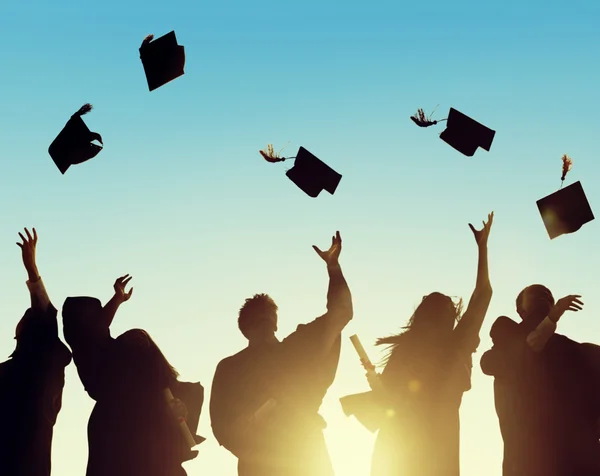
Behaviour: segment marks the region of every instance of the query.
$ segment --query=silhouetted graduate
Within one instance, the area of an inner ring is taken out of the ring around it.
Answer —
[[[287,177],[310,197],[316,198],[323,189],[333,195],[337,188],[341,180],[342,176],[303,147],[300,147],[295,157],[280,157],[279,153],[275,153],[272,145],[269,144],[266,151],[264,150],[259,151],[265,160],[271,163],[281,162],[286,160],[295,159],[294,166],[286,172]]]
[[[353,316],[351,295],[338,261],[342,243],[338,232],[329,250],[325,252],[313,247],[326,263],[330,280],[327,297],[327,313],[307,324],[299,325],[297,330],[281,341],[276,338],[277,324],[277,306],[268,295],[259,294],[247,300],[240,310],[238,322],[240,330],[250,343],[244,350],[221,361],[218,365],[213,382],[210,404],[211,421],[214,434],[218,442],[238,458],[238,475],[243,476],[333,476],[333,471],[323,434],[326,423],[318,413],[322,400],[335,377],[341,348],[341,332]]]
[[[564,234],[573,233],[577,231],[585,224],[595,219],[594,216],[581,184],[579,181],[563,189],[562,185],[568,172],[572,166],[572,159],[565,154],[562,158],[563,163],[561,181],[561,189],[537,201],[537,205],[543,221],[550,238],[553,239]]]
[[[61,409],[65,367],[71,362],[71,353],[58,337],[57,312],[49,298],[36,264],[36,249],[38,237],[34,227],[33,236],[25,229],[26,238],[19,232],[22,243],[16,243],[21,247],[23,262],[28,274],[27,284],[31,299],[31,305],[16,327],[16,347],[9,360],[0,365],[0,474],[8,476],[51,476],[51,450],[54,424]]]
[[[176,372],[147,333],[140,329],[131,329],[115,339],[110,335],[110,325],[120,305],[131,297],[133,289],[126,293],[124,289],[131,278],[127,275],[115,281],[113,298],[103,307],[98,299],[87,297],[68,298],[63,307],[63,320],[65,337],[73,352],[73,357],[81,380],[87,392],[96,402],[88,424],[88,455],[87,476],[177,476],[186,474],[180,464],[197,456],[197,451],[192,452],[180,430],[180,426],[165,398],[164,391],[169,388],[178,399],[179,416],[185,418],[189,408],[188,424],[192,432],[196,431],[203,400],[203,390],[200,384],[178,383]],[[196,436],[197,443],[204,439]]]
[[[564,312],[581,310],[583,304],[577,295],[566,296],[555,303],[551,291],[543,285],[530,285],[517,296],[517,311],[523,322],[518,324],[505,316],[497,318],[490,333],[494,346],[481,358],[481,367],[484,373],[495,377],[494,384],[495,404],[504,444],[503,476],[551,476],[600,475],[599,419],[600,415],[600,347],[592,344],[581,344],[555,333],[556,324]]]
[[[95,132],[91,132],[81,117],[92,110],[92,104],[85,104],[71,117],[65,126],[49,147],[49,153],[54,162],[63,175],[71,165],[80,164],[95,157],[101,151],[103,147],[92,142],[95,140],[103,144],[101,135]]]
[[[185,51],[184,47],[177,44],[177,40],[174,31],[171,32],[153,41],[155,35],[148,35],[144,40],[140,48],[140,57],[143,65],[150,92],[183,75],[185,63]]]
[[[469,157],[473,156],[479,147],[489,152],[496,132],[451,107],[447,119],[436,120],[432,120],[425,115],[423,109],[419,109],[415,115],[411,116],[411,120],[420,127],[429,127],[443,121],[447,121],[447,128],[440,134],[440,138],[452,147],[464,155]]]
[[[460,448],[459,411],[463,394],[471,388],[472,355],[479,345],[479,333],[491,300],[492,292],[488,271],[487,244],[493,218],[492,212],[480,231],[470,226],[478,246],[478,261],[476,285],[465,313],[461,318],[462,300],[455,304],[451,297],[436,292],[424,297],[402,333],[378,340],[377,345],[389,345],[390,352],[385,368],[375,383],[370,377],[371,393],[344,397],[341,402],[347,414],[353,413],[372,430],[379,428],[374,450],[371,476],[456,476],[460,474]]]

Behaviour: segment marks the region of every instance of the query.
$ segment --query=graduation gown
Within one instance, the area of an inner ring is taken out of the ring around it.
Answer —
[[[494,346],[482,356],[481,365],[483,372],[494,377],[495,404],[504,444],[503,476],[543,476],[600,475],[600,449],[598,425],[600,414],[600,347],[590,344],[580,344],[562,335],[554,334],[540,353],[534,352],[526,343],[528,331],[523,326],[503,316],[495,322],[491,334]]]
[[[371,476],[417,475],[422,476],[459,476],[460,435],[459,412],[463,394],[471,388],[472,355],[479,342],[478,336],[466,336],[455,330],[445,346],[433,346],[435,350],[431,352],[431,346],[423,344],[417,336],[406,333],[394,349],[380,379],[390,398],[378,397],[380,407],[385,402],[386,414],[381,423],[374,449]]]
[[[211,398],[211,420],[214,434],[219,443],[239,458],[238,475],[246,476],[333,476],[333,470],[322,431],[327,425],[318,412],[322,401],[336,374],[341,345],[341,335],[336,338],[333,345],[323,355],[320,340],[325,333],[323,327],[327,326],[327,317],[323,316],[308,324],[298,326],[297,330],[281,342],[275,342],[266,346],[251,346],[219,363],[214,377]],[[244,417],[252,414],[272,397],[278,402],[267,430],[250,435],[239,428]]]
[[[58,337],[57,310],[50,304],[46,311],[27,310],[30,323],[27,332],[35,333],[34,343],[16,351],[10,359],[0,365],[0,474],[14,476],[51,476],[51,449],[53,434],[53,428],[62,405],[62,395],[65,381],[64,370],[71,360],[71,353]]]
[[[164,399],[163,387],[168,385],[176,399],[181,395],[191,415],[191,432],[196,431],[203,398],[203,390],[199,384],[189,384],[173,380],[164,385],[139,378],[138,370],[150,364],[143,361],[144,357],[131,348],[132,339],[112,338],[108,327],[103,324],[97,306],[90,302],[81,304],[82,313],[71,310],[63,316],[66,338],[73,351],[73,357],[83,384],[87,392],[96,402],[88,423],[88,462],[86,476],[178,476],[186,474],[181,464],[192,457]]]

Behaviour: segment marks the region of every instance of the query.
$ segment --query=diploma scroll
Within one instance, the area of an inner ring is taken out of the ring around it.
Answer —
[[[190,448],[192,448],[198,444],[190,431],[188,426],[184,418],[176,414],[173,408],[172,403],[175,399],[170,389],[166,388],[163,392],[167,404],[171,407],[173,414],[176,418],[178,422],[182,435],[185,439]]]
[[[349,337],[361,361],[366,368],[367,375],[370,385],[373,382],[379,382],[379,377],[375,370],[374,366],[371,361],[357,335],[356,334]],[[379,386],[379,384],[376,385]]]

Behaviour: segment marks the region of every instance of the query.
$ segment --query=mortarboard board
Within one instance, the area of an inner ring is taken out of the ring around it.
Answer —
[[[553,239],[561,235],[576,232],[585,224],[595,219],[594,216],[580,181],[578,181],[537,201],[537,205],[543,221],[550,238]]]
[[[473,156],[478,147],[482,148],[489,151],[496,132],[490,129],[451,107],[447,121],[447,128],[441,133],[440,138],[448,144],[463,154],[470,157]]]
[[[145,38],[140,48],[140,56],[144,69],[150,92],[177,78],[184,74],[185,58],[185,52],[184,47],[177,44],[177,40],[174,31],[171,32],[153,41],[154,36],[150,35]]]
[[[94,157],[102,150],[102,146],[95,145],[92,141],[96,140],[103,144],[100,134],[95,132],[91,132],[81,117],[93,109],[90,104],[85,104],[71,117],[65,126],[49,147],[48,152],[63,175],[70,166],[84,162]]]
[[[480,147],[489,152],[496,132],[485,126],[462,113],[454,108],[450,108],[448,118],[437,121],[433,121],[426,117],[422,109],[419,109],[416,115],[410,117],[419,127],[428,127],[443,121],[447,121],[446,129],[440,134],[440,138],[452,147],[466,156],[471,157],[475,154],[476,150]]]
[[[338,173],[303,147],[300,147],[295,157],[282,158],[273,153],[272,145],[268,145],[268,152],[260,151],[261,155],[269,162],[277,162],[295,158],[294,166],[286,172],[287,177],[298,186],[303,191],[312,198],[316,198],[323,189],[333,195],[341,181],[342,175]]]
[[[576,232],[585,224],[595,219],[592,211],[580,181],[578,181],[547,196],[537,201],[537,206],[550,239],[553,239],[564,234],[568,234]],[[561,180],[564,180],[566,174],[570,169],[572,162],[568,156],[563,155],[563,175]]]

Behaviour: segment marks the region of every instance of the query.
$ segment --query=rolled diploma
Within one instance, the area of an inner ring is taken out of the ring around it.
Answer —
[[[190,448],[192,448],[197,445],[194,437],[190,431],[188,425],[183,417],[177,417],[177,419],[179,424],[180,430],[187,443]],[[174,399],[173,394],[169,388],[165,388],[163,392],[166,401],[169,406]]]
[[[259,422],[265,418],[276,405],[277,404],[275,399],[271,398],[261,406],[254,414],[255,421]]]
[[[373,365],[359,339],[357,335],[351,335],[350,339],[354,347],[362,362],[367,363],[367,374],[377,380],[378,376],[374,369],[373,370]]]

